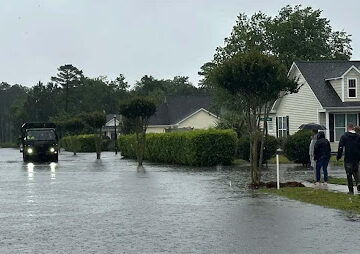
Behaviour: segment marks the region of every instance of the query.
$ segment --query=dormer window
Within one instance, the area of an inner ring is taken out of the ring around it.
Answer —
[[[353,78],[349,78],[348,81],[348,97],[351,98],[356,98],[357,96],[357,79]]]

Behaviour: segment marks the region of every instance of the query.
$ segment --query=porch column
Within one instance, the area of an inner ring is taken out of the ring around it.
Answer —
[[[326,118],[326,127],[325,125],[326,129],[326,138],[330,140],[330,125],[329,116],[329,112],[327,111],[325,112]]]

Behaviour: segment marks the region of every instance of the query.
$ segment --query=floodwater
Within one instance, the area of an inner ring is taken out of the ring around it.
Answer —
[[[248,189],[249,173],[246,168],[238,167],[197,168],[160,165],[146,163],[143,168],[138,169],[134,161],[124,160],[110,152],[103,153],[101,161],[96,161],[96,154],[80,154],[76,156],[66,152],[60,153],[59,164],[23,164],[20,153],[13,149],[0,149],[0,253],[344,253],[357,252],[358,248],[360,217],[346,213],[256,192]],[[285,180],[298,180],[311,179],[312,173],[303,168],[281,166],[281,178]],[[263,173],[266,180],[275,180],[275,169],[271,168]],[[330,174],[344,176],[343,169],[330,169]]]

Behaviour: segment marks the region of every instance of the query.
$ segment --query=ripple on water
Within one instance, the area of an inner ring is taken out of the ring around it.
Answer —
[[[176,253],[239,253],[239,249],[243,253],[292,253],[296,250],[309,253],[338,253],[345,252],[355,245],[353,228],[358,227],[359,217],[337,211],[256,192],[248,188],[249,172],[248,167],[223,167],[203,168],[145,163],[139,171],[135,162],[130,160],[122,160],[111,152],[102,153],[102,161],[96,161],[95,154],[79,154],[74,157],[71,153],[61,152],[59,163],[55,165],[34,163],[31,167],[22,163],[20,153],[16,150],[0,149],[0,253],[47,253],[52,250],[62,253],[157,253],[161,252]],[[281,179],[306,180],[312,177],[312,172],[304,168],[281,165]],[[263,177],[266,182],[275,179],[275,168],[271,166],[263,172]],[[333,168],[332,172],[343,175],[343,168]]]

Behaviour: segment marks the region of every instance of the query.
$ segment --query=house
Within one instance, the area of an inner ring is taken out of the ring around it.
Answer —
[[[174,131],[183,131],[197,129],[206,129],[215,127],[218,122],[218,117],[209,110],[213,104],[211,97],[205,96],[168,96],[163,103],[158,106],[156,112],[149,120],[149,124],[147,129],[147,133],[162,133]]]
[[[106,117],[106,123],[102,128],[103,135],[109,137],[110,139],[114,139],[115,137],[115,119],[116,119],[117,137],[119,134],[119,124],[121,119],[119,118],[121,117],[120,115],[112,114],[107,114]]]
[[[360,76],[360,61],[297,61],[292,64],[288,74],[289,78],[296,78],[301,86],[298,93],[294,94],[289,94],[283,97],[276,102],[273,107],[271,116],[267,119],[268,127],[268,133],[278,137],[282,137],[293,134],[297,131],[300,125],[306,123],[317,123],[326,126],[326,136],[330,141],[332,146],[332,150],[335,151],[340,138],[346,130],[347,123],[351,122],[357,125],[359,124],[360,110],[360,90],[359,86]]]

